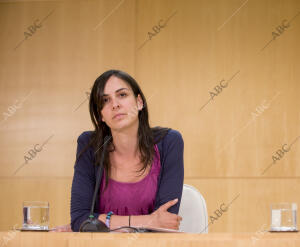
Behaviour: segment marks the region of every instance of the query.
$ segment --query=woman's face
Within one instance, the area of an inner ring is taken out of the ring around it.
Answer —
[[[103,102],[103,107],[101,111],[102,120],[113,130],[119,130],[123,128],[131,126],[138,121],[138,111],[143,108],[143,102],[140,95],[136,98],[130,86],[124,81],[115,76],[111,76],[108,80],[106,84],[104,89]]]

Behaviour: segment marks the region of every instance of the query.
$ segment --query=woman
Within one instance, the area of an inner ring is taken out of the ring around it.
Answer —
[[[106,144],[107,148],[104,154],[103,173],[96,203],[94,216],[107,225],[111,229],[123,226],[142,227],[156,227],[174,229],[178,229],[182,218],[178,214],[182,194],[184,173],[183,162],[183,153],[184,145],[182,137],[178,131],[161,127],[149,128],[148,113],[146,100],[136,81],[127,73],[117,70],[109,70],[98,77],[94,83],[90,97],[89,107],[91,119],[96,130],[83,132],[78,138],[78,142],[71,197],[71,227],[73,231],[79,231],[81,223],[88,218],[95,186],[96,172],[100,162],[104,137],[109,136]]]

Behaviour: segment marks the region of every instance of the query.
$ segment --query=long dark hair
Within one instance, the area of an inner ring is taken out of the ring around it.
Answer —
[[[110,176],[110,167],[109,152],[113,152],[115,148],[112,141],[112,136],[110,128],[102,120],[101,111],[104,104],[103,99],[104,89],[108,80],[111,76],[115,76],[127,83],[131,88],[136,98],[139,94],[143,101],[143,106],[142,110],[138,111],[139,126],[138,129],[138,146],[141,156],[141,162],[143,166],[138,172],[144,171],[140,176],[143,174],[148,166],[151,168],[155,152],[154,145],[160,141],[168,132],[169,128],[156,127],[150,128],[149,124],[147,103],[143,93],[135,79],[125,72],[118,70],[108,70],[98,77],[95,81],[91,91],[89,103],[89,108],[91,119],[95,129],[92,133],[90,141],[86,147],[82,150],[78,156],[78,159],[86,151],[89,146],[92,146],[94,151],[95,156],[94,165],[99,166],[102,152],[101,146],[103,146],[105,137],[109,136],[107,147],[104,158],[105,182],[105,190],[108,184],[108,179]]]

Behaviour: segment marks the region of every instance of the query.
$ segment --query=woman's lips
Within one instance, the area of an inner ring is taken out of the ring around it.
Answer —
[[[126,114],[118,114],[114,116],[113,119],[116,119],[121,117]]]

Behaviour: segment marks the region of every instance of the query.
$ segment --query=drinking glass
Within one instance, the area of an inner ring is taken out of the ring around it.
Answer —
[[[297,204],[295,203],[276,203],[271,205],[271,231],[297,231]]]
[[[35,201],[24,201],[23,204],[23,225],[22,230],[27,230],[48,231],[49,229],[49,203],[47,202]]]

